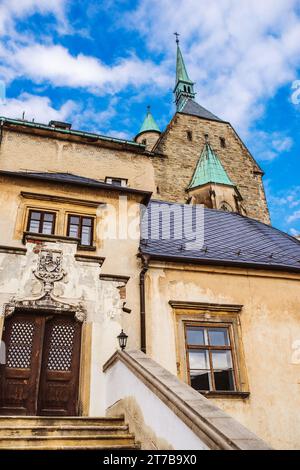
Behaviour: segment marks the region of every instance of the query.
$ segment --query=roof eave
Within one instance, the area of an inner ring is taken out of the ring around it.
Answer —
[[[193,264],[198,265],[234,267],[248,269],[266,270],[271,271],[291,272],[300,274],[300,268],[292,267],[281,265],[271,265],[262,263],[246,262],[240,262],[225,260],[220,260],[193,258],[189,258],[177,256],[173,256],[153,254],[146,252],[141,249],[140,251],[141,255],[146,255],[149,260],[156,260],[176,263],[181,264]]]

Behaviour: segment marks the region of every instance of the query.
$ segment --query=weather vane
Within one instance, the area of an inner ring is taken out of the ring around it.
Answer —
[[[179,44],[179,38],[180,34],[176,32],[174,34],[176,37],[176,43]]]

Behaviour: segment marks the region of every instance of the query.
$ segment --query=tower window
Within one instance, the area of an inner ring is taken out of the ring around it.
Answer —
[[[227,212],[231,212],[233,211],[231,206],[226,202],[222,202],[220,206],[220,210]]]
[[[193,139],[193,135],[192,131],[187,131],[187,139],[188,141],[192,141]]]
[[[226,148],[226,139],[224,137],[220,137],[220,142],[221,148]]]
[[[147,140],[145,139],[143,139],[142,142],[143,145],[147,145]]]
[[[190,94],[191,90],[190,85],[188,88],[188,91]]]
[[[184,90],[186,93],[187,89],[186,86],[184,84]]]

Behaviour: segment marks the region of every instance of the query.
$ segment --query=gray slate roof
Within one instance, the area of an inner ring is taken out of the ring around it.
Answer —
[[[97,184],[101,183],[102,184],[107,184],[103,182],[95,179],[88,178],[73,174],[69,173],[62,173],[40,172],[18,172],[20,176],[31,177],[41,179],[47,178],[47,180],[52,180],[56,182],[72,183]]]
[[[182,234],[182,228],[181,221],[171,216],[171,238],[166,240],[162,233],[162,217],[156,217],[158,206],[164,210],[170,209],[183,212],[184,207],[191,211],[185,214],[185,228],[196,230],[196,206],[191,206],[167,203],[159,201],[151,201],[142,223],[142,238],[140,244],[140,252],[153,258],[187,262],[218,265],[226,265],[294,271],[300,271],[300,242],[285,233],[265,224],[238,214],[204,208],[204,244],[195,249],[187,249],[187,243],[192,240],[186,234]]]
[[[186,103],[180,111],[181,113],[193,115],[202,118],[215,121],[224,122],[224,121],[219,118],[196,102],[191,99],[188,99]]]

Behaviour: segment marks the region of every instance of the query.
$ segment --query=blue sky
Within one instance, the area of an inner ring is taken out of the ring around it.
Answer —
[[[174,112],[172,92],[175,76],[175,43],[173,33],[177,30],[181,35],[181,46],[190,76],[196,83],[197,101],[222,118],[232,123],[266,173],[265,183],[273,225],[293,234],[300,232],[300,0],[105,0],[100,2],[95,0],[0,0],[0,79],[6,84],[6,100],[0,104],[0,115],[20,118],[25,110],[25,118],[43,122],[55,119],[71,121],[74,127],[124,138],[132,138],[137,132],[144,117],[146,106],[150,103],[154,115],[163,130]]]

